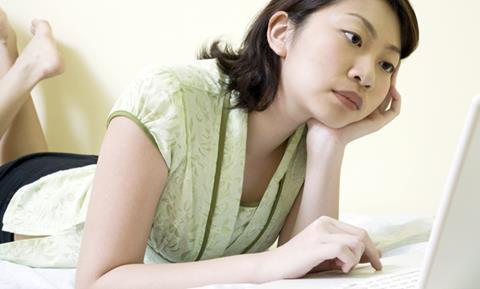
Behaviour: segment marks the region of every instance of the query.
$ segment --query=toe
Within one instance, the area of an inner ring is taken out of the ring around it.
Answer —
[[[49,24],[46,20],[38,19],[34,19],[32,22],[31,30],[32,34],[37,35],[35,34],[43,35],[47,34],[51,34],[51,28]]]

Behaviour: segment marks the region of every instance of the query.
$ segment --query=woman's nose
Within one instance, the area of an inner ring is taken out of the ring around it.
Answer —
[[[349,78],[353,79],[356,82],[363,87],[368,89],[372,87],[374,83],[375,79],[375,74],[374,65],[368,61],[362,61],[362,63],[358,63],[349,70],[348,74]]]

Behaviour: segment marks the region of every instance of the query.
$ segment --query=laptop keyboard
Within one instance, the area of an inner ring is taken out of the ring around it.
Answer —
[[[416,269],[412,270],[396,273],[394,273],[382,276],[369,278],[367,280],[357,281],[343,285],[338,289],[414,289],[418,286],[420,275],[420,269]]]

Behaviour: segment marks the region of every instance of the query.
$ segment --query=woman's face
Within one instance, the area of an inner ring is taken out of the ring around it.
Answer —
[[[293,97],[298,106],[311,117],[333,128],[341,127],[364,118],[374,111],[384,100],[389,90],[392,75],[400,60],[400,30],[397,16],[384,0],[344,0],[319,10],[309,16],[301,29],[297,30],[294,39],[288,38],[284,56],[282,60],[280,91],[288,97]],[[357,94],[361,100],[355,100],[353,94]]]

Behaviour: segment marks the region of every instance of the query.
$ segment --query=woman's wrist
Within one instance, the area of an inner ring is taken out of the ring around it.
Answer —
[[[328,152],[332,152],[339,151],[343,152],[346,147],[347,141],[336,135],[328,132],[313,132],[309,135],[307,135],[307,154],[311,155],[319,153],[324,154]]]
[[[341,130],[328,127],[322,123],[313,119],[307,122],[308,127],[307,138],[307,146],[311,146],[315,147],[322,146],[332,146],[344,149],[347,144],[348,144],[349,140],[343,135]]]
[[[258,259],[258,267],[256,279],[259,283],[263,283],[283,279],[281,272],[281,268],[278,266],[289,266],[285,264],[281,264],[276,261],[276,256],[278,248],[274,249],[254,254]]]

